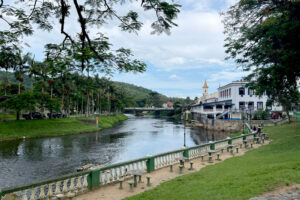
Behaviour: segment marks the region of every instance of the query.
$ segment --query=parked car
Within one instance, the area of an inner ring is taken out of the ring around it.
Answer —
[[[23,114],[23,118],[26,120],[37,119],[44,119],[45,117],[46,116],[38,112],[32,112],[28,114]]]
[[[67,115],[60,113],[62,112],[54,111],[52,113],[48,113],[47,115],[50,119],[51,114],[52,116],[52,118],[65,118],[66,116]]]

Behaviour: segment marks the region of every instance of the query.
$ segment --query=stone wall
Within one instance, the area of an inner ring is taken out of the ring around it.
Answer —
[[[202,127],[209,130],[223,131],[236,132],[242,130],[243,124],[243,120],[215,120],[212,123],[213,119],[209,119],[203,120],[203,118],[200,120],[194,120],[192,124],[195,126]],[[248,123],[249,125],[258,127],[259,125],[263,124],[263,126],[272,126],[276,125],[274,121],[270,120],[245,120],[244,123]],[[287,122],[285,121],[279,121],[278,120],[277,125],[282,124]]]

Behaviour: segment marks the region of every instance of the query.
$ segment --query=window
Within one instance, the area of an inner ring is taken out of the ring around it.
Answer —
[[[253,94],[254,96],[254,90],[249,88],[248,89],[248,95],[252,96]]]
[[[248,105],[248,109],[253,110],[254,110],[254,102],[249,102]]]
[[[229,90],[229,96],[231,96],[231,87]]]
[[[244,110],[245,108],[245,102],[239,102],[239,108],[240,110]]]
[[[243,96],[244,94],[245,96],[245,88],[241,87],[239,89],[239,95]]]
[[[259,110],[263,110],[263,102],[257,102],[257,109]]]

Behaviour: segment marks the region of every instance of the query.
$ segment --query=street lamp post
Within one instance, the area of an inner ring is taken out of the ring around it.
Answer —
[[[184,149],[186,146],[186,132],[185,129],[186,131],[185,127],[185,123],[184,125]]]
[[[244,116],[244,112],[245,108],[242,109],[242,113],[243,127],[243,132],[242,133],[244,134],[245,121]]]

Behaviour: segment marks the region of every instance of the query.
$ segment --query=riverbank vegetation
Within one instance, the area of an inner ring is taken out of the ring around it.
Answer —
[[[208,166],[197,172],[179,177],[170,181],[164,183],[153,189],[127,199],[130,200],[141,199],[146,200],[154,199],[167,200],[172,199],[176,200],[185,199],[193,200],[208,199],[218,200],[221,199],[248,199],[279,187],[296,183],[300,183],[300,150],[299,146],[300,142],[300,123],[294,123],[278,126],[268,127],[264,127],[264,131],[269,135],[272,140],[270,144],[261,147],[247,152],[245,155],[238,157],[233,157],[215,165]]]
[[[18,121],[14,120],[5,122],[0,122],[0,140],[19,139],[24,138],[22,137],[31,138],[40,137],[57,136],[71,134],[76,134],[94,131],[98,131],[102,129],[109,128],[117,124],[118,123],[127,119],[126,115],[120,114],[121,115],[100,116],[98,117],[99,121],[99,128],[96,127],[95,117],[91,117],[87,118],[83,117],[73,118],[46,119],[42,120],[22,120]]]

